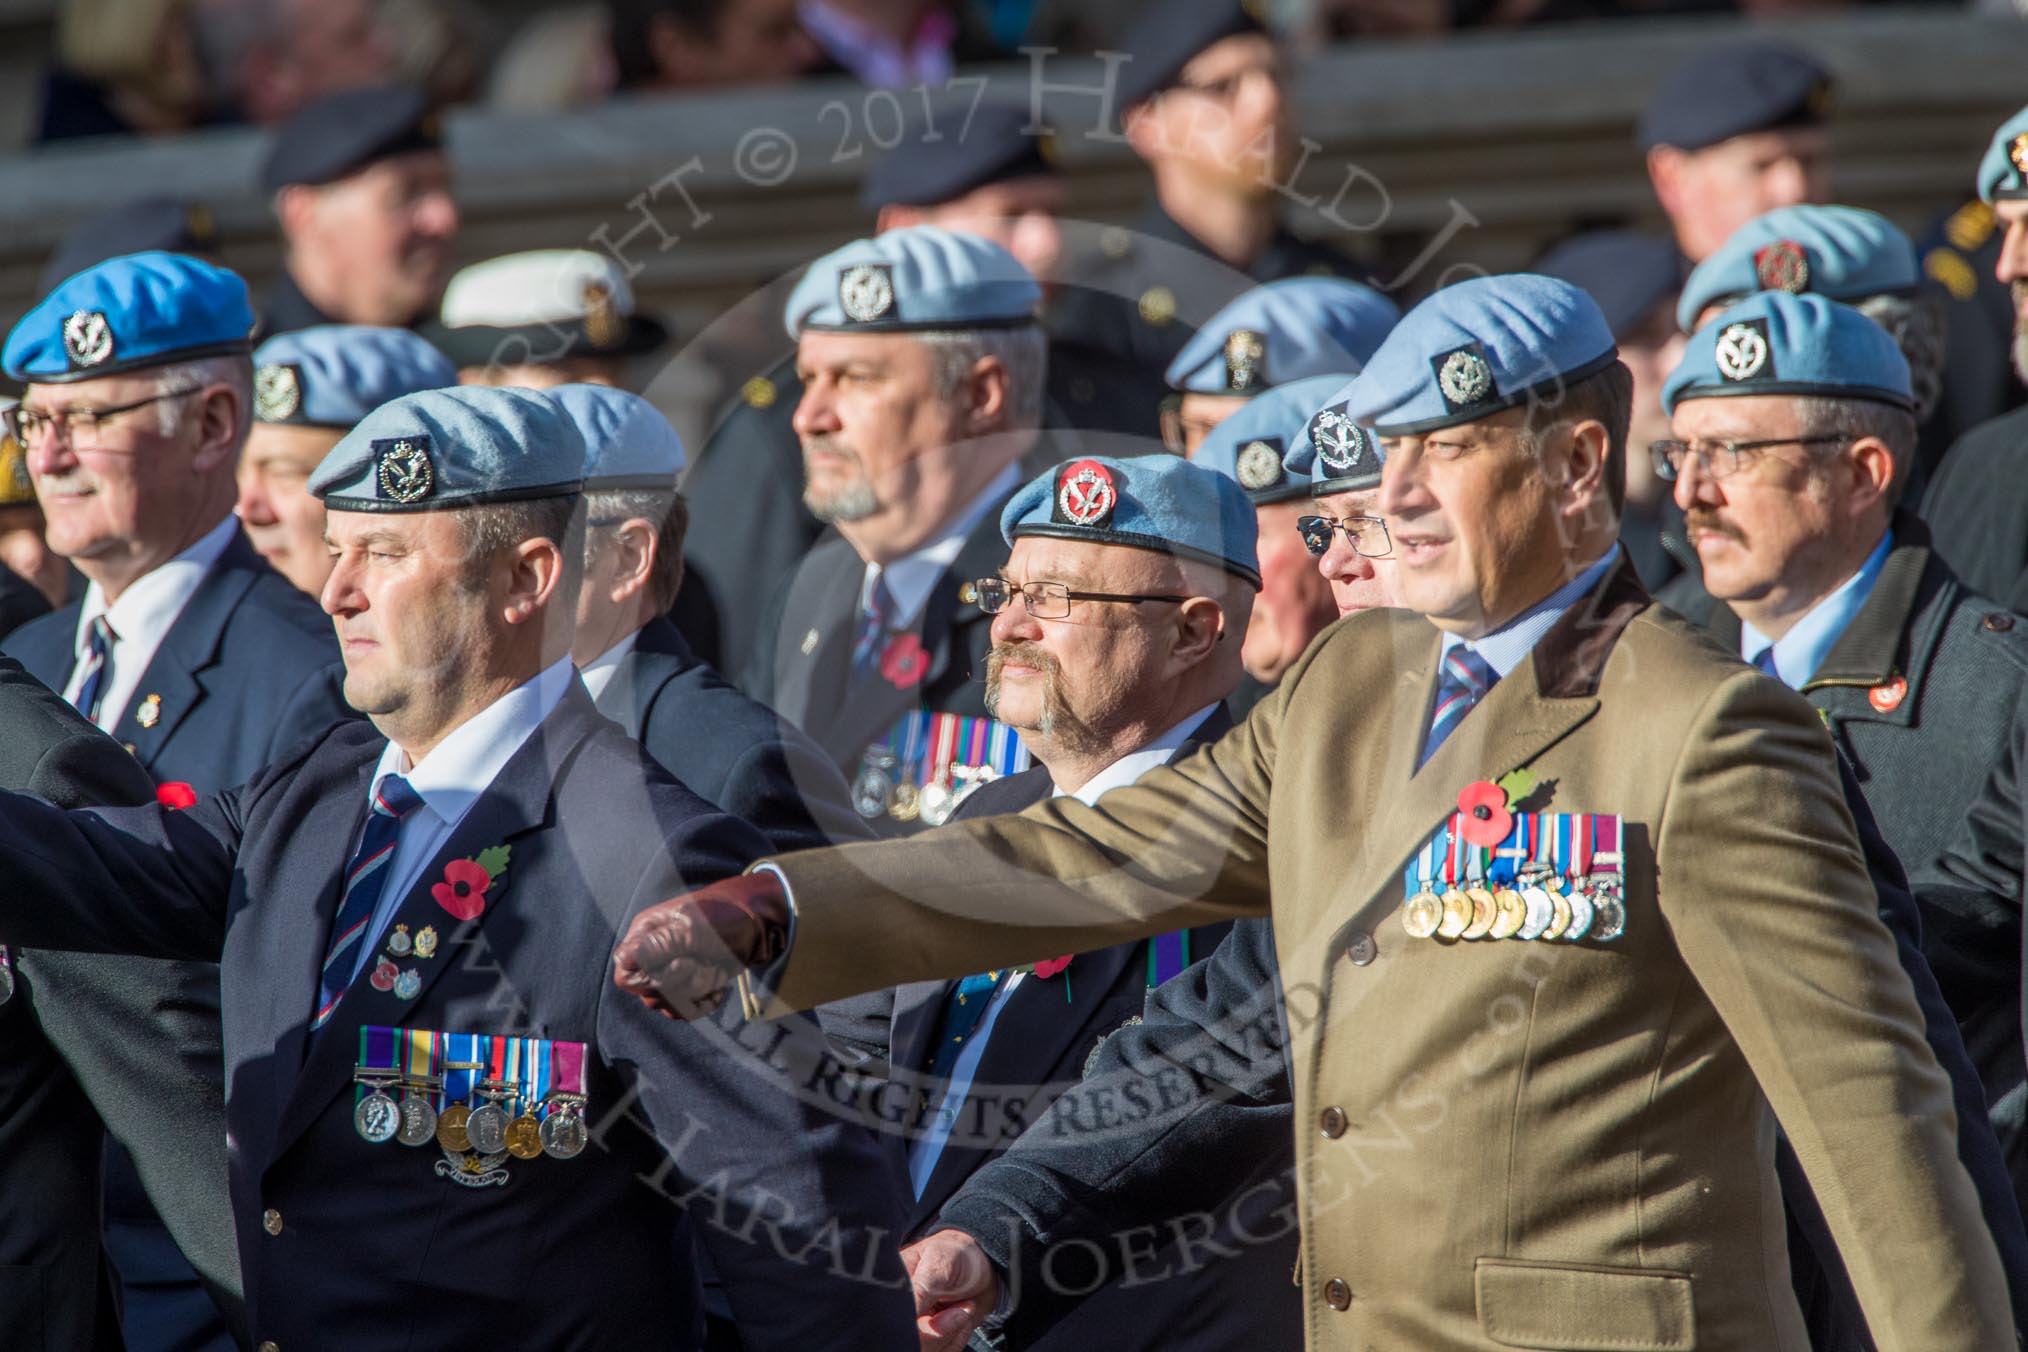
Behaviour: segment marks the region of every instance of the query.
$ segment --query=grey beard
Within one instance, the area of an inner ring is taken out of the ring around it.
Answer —
[[[844,488],[827,498],[817,497],[807,489],[803,497],[804,506],[819,520],[826,523],[855,522],[872,516],[880,507],[871,485],[862,481]]]

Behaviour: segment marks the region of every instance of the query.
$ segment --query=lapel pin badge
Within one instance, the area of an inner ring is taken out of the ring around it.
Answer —
[[[143,729],[152,729],[160,722],[162,702],[159,694],[151,693],[144,698],[135,715],[136,724]]]

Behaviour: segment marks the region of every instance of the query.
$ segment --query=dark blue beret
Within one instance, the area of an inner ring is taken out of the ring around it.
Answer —
[[[311,102],[296,113],[277,132],[262,170],[262,188],[270,194],[290,185],[319,185],[337,181],[375,162],[413,151],[442,149],[441,122],[422,89],[408,86],[386,86],[342,91]]]
[[[1265,33],[1261,0],[1158,0],[1146,6],[1121,45],[1129,59],[1121,66],[1117,89],[1118,107],[1122,110],[1173,86],[1184,67],[1195,57],[1224,38],[1242,34]]]
[[[68,277],[116,256],[155,251],[201,255],[210,254],[216,243],[215,220],[205,205],[166,197],[149,197],[128,202],[83,220],[66,233],[42,273],[38,290],[45,295]]]
[[[1639,141],[1644,151],[1665,144],[1688,152],[1703,149],[1742,134],[1819,123],[1834,83],[1828,71],[1809,56],[1781,44],[1756,42],[1706,49],[1677,67],[1661,82],[1640,120]]]
[[[1571,238],[1545,254],[1532,271],[1560,279],[1585,291],[1599,307],[1616,339],[1621,339],[1663,301],[1676,295],[1684,280],[1684,259],[1673,240],[1628,230],[1594,231]]]
[[[932,206],[950,202],[980,188],[1005,181],[1057,174],[1045,151],[1046,132],[1029,132],[1030,110],[1026,105],[985,101],[972,110],[963,99],[931,108],[926,116],[912,115],[904,121],[900,141],[874,164],[861,187],[860,204],[873,213],[891,205]]]

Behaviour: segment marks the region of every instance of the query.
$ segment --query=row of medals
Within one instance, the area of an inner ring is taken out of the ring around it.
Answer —
[[[968,767],[952,764],[949,774],[960,783],[954,785],[940,779],[919,787],[910,781],[896,779],[899,757],[887,747],[869,748],[851,788],[854,808],[862,817],[873,819],[885,814],[905,823],[919,818],[932,827],[946,824],[969,793],[1000,774],[991,766]]]
[[[1441,894],[1426,888],[1405,901],[1400,911],[1404,929],[1413,937],[1446,941],[1492,939],[1561,940],[1575,943],[1586,938],[1607,943],[1623,935],[1626,921],[1622,882],[1616,874],[1594,874],[1581,881],[1560,879],[1545,872],[1529,872],[1517,879],[1517,887],[1453,887]]]
[[[538,1118],[531,1104],[520,1116],[511,1116],[502,1103],[517,1097],[511,1082],[483,1081],[478,1092],[485,1101],[477,1109],[454,1103],[439,1114],[430,1099],[438,1082],[416,1083],[359,1069],[354,1078],[372,1091],[355,1107],[354,1124],[360,1136],[374,1145],[394,1141],[417,1148],[435,1141],[448,1154],[506,1155],[529,1161],[545,1154],[556,1159],[574,1159],[588,1143],[583,1114],[586,1095],[560,1092],[548,1095],[549,1115]],[[399,1086],[404,1094],[398,1102],[386,1092]]]

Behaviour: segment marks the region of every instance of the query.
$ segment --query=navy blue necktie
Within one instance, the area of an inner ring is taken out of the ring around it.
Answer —
[[[350,984],[357,962],[357,954],[385,886],[397,844],[401,821],[423,801],[404,779],[391,774],[382,779],[374,795],[359,847],[347,868],[344,885],[322,969],[317,1006],[309,1027],[314,1033],[330,1019]]]
[[[85,675],[75,699],[75,707],[88,721],[97,722],[103,697],[111,676],[111,650],[115,637],[104,615],[93,618],[88,628],[88,647],[85,659]]]
[[[930,1073],[936,1080],[947,1080],[964,1049],[965,1042],[977,1026],[991,1004],[1003,973],[994,971],[966,977],[959,981],[948,998],[940,1019],[940,1035]]]
[[[1777,667],[1774,645],[1771,644],[1752,658],[1752,665],[1778,682],[1783,679]]]
[[[1418,767],[1425,763],[1477,703],[1487,694],[1499,677],[1486,660],[1466,644],[1450,646],[1442,655],[1429,728]]]
[[[891,632],[894,619],[895,601],[883,574],[875,582],[867,604],[862,611],[855,634],[851,673],[853,680],[860,680],[876,671]]]

